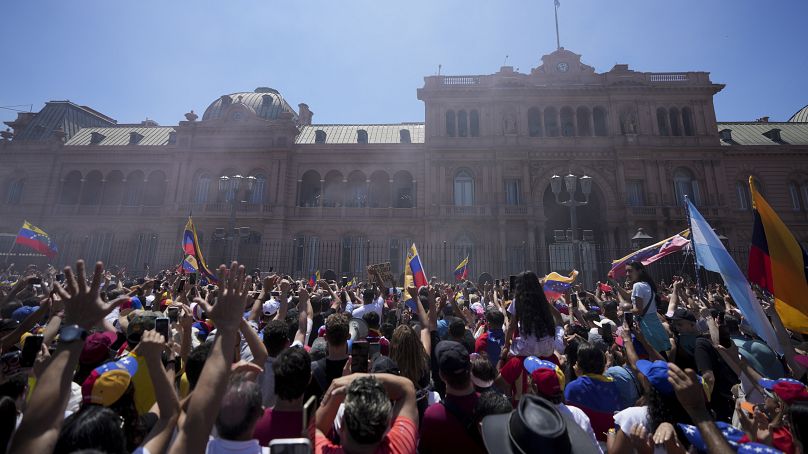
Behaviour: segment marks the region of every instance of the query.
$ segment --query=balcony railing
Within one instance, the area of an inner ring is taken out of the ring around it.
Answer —
[[[527,215],[528,207],[525,205],[505,205],[503,211],[504,215],[511,216],[522,216]]]
[[[647,216],[652,217],[656,216],[656,207],[650,206],[632,206],[631,209],[631,213],[635,216]]]
[[[443,76],[442,81],[442,85],[480,85],[480,76]]]
[[[685,73],[663,73],[659,74],[648,74],[648,80],[651,82],[683,82],[688,81],[688,75]]]

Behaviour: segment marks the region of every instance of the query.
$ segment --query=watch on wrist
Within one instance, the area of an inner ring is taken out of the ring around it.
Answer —
[[[65,325],[60,329],[59,336],[59,341],[62,343],[70,343],[74,342],[78,340],[84,341],[88,334],[87,330],[77,325]]]

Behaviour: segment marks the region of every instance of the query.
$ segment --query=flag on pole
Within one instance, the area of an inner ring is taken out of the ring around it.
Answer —
[[[416,247],[413,242],[407,256],[405,269],[404,286],[405,289],[412,285],[413,285],[417,288],[428,285],[428,281]]]
[[[56,244],[51,239],[48,234],[41,229],[33,225],[25,220],[23,225],[19,231],[18,235],[15,240],[15,244],[23,245],[31,248],[45,255],[49,258],[53,258],[57,255],[58,251]]]
[[[217,282],[217,278],[215,276],[208,268],[203,257],[195,228],[191,216],[189,216],[183,235],[183,240],[182,247],[186,257],[191,256],[195,259],[197,272],[203,277],[204,277],[210,282]]]
[[[183,261],[181,265],[182,270],[186,272],[191,274],[198,273],[198,263],[194,256],[188,254]]]
[[[684,249],[690,242],[689,238],[690,234],[689,229],[634,252],[612,262],[612,266],[608,274],[611,279],[619,279],[625,276],[625,267],[632,262],[640,262],[644,265],[648,265],[666,256]]]
[[[754,215],[754,225],[749,257],[748,274],[750,281],[773,294],[775,299],[775,308],[785,327],[793,331],[808,333],[808,278],[807,274],[808,257],[798,241],[763,197],[757,191],[750,176],[750,189],[752,196]]]
[[[784,351],[779,344],[773,328],[741,270],[730,255],[715,232],[688,198],[686,201],[689,215],[692,235],[691,240],[695,253],[698,265],[710,271],[720,273],[730,295],[755,332],[771,347],[780,354]]]
[[[463,280],[467,279],[468,273],[468,266],[469,258],[468,256],[463,260],[461,261],[459,265],[455,268],[454,273],[456,280]]]
[[[320,280],[320,273],[318,269],[316,272],[311,275],[309,280],[308,283],[310,287],[314,287],[316,283]]]
[[[560,7],[560,0],[555,0],[555,2],[554,3],[556,8]]]
[[[553,300],[560,298],[565,293],[569,290],[576,279],[578,274],[578,270],[573,270],[569,276],[564,276],[556,272],[552,272],[545,276],[543,280],[543,289],[545,294],[548,299]]]

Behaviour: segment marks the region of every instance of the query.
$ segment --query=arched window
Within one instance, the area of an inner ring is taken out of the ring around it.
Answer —
[[[323,207],[339,207],[343,206],[345,197],[344,192],[343,175],[334,169],[326,174],[323,185]]]
[[[416,204],[414,182],[411,174],[406,171],[398,171],[393,178],[393,208],[413,208]]]
[[[742,181],[738,181],[736,184],[736,194],[738,198],[738,208],[741,210],[749,210],[751,207],[751,195],[749,189],[748,184]]]
[[[103,177],[100,171],[94,170],[87,174],[84,181],[81,194],[80,205],[99,205],[101,198],[101,193],[103,185]]]
[[[674,192],[677,205],[685,205],[685,195],[696,205],[700,205],[701,203],[699,187],[698,182],[690,171],[681,167],[674,172]]]
[[[669,114],[671,133],[674,136],[681,136],[682,132],[680,126],[680,116],[679,111],[676,107],[669,108]]]
[[[467,137],[468,131],[467,114],[465,110],[460,110],[457,114],[457,129],[459,137]]]
[[[167,186],[166,175],[161,171],[157,170],[150,173],[148,177],[148,181],[145,186],[143,198],[143,204],[146,206],[159,206],[163,205],[166,196]]]
[[[101,204],[107,206],[116,206],[120,204],[124,193],[124,175],[119,171],[115,170],[108,173],[104,187],[104,192],[102,197]]]
[[[602,107],[597,107],[593,108],[593,113],[594,131],[596,136],[608,136],[607,115],[606,110]]]
[[[400,139],[400,143],[405,143],[407,144],[411,143],[411,138],[410,131],[407,129],[400,129],[399,133]]]
[[[539,108],[535,107],[531,107],[528,111],[528,128],[529,136],[534,137],[540,137],[543,135],[542,130],[541,112]]]
[[[549,137],[555,137],[559,136],[559,131],[557,113],[556,109],[553,107],[548,107],[544,109],[544,126],[545,134]]]
[[[590,122],[590,111],[588,107],[583,106],[579,106],[576,111],[577,121],[577,130],[578,136],[592,136],[592,130]]]
[[[457,206],[472,206],[474,203],[474,180],[471,174],[466,170],[461,170],[456,175],[454,179],[454,204]]]
[[[450,137],[454,137],[456,129],[455,126],[456,125],[455,112],[452,110],[447,110],[445,114],[445,118],[446,134]]]
[[[124,203],[125,206],[137,206],[141,205],[142,194],[144,185],[144,180],[145,176],[143,172],[138,170],[130,173],[127,177],[125,186]]]
[[[195,186],[193,196],[193,203],[201,205],[207,203],[209,195],[211,182],[211,178],[209,174],[203,174],[198,177]]]
[[[795,182],[792,181],[788,183],[789,192],[791,203],[791,207],[793,211],[801,211],[801,205],[800,189],[799,185]]]
[[[666,110],[662,107],[657,109],[657,119],[659,134],[662,136],[667,136],[671,134],[668,127],[668,118]]]
[[[59,204],[70,205],[78,204],[81,191],[82,179],[82,174],[78,171],[71,171],[65,178],[62,184],[59,200]]]
[[[263,204],[266,197],[267,187],[267,179],[264,174],[258,173],[260,174],[253,175],[255,179],[253,190],[250,195],[249,202],[250,204],[259,205]]]
[[[357,143],[366,144],[368,143],[368,135],[367,131],[363,129],[359,129],[358,131],[357,129]]]
[[[25,182],[25,178],[17,178],[11,182],[8,186],[6,196],[6,203],[12,205],[16,205],[20,203],[24,187]]]
[[[354,171],[349,175],[346,188],[346,195],[345,206],[358,208],[367,206],[367,189],[368,183],[365,174],[360,171]]]
[[[319,173],[313,170],[309,170],[303,174],[301,181],[299,206],[304,207],[314,207],[319,206],[321,195],[321,182]]]
[[[684,107],[681,112],[684,131],[684,135],[689,136],[694,136],[695,134],[692,110],[688,107]]]
[[[325,131],[319,129],[315,131],[315,143],[320,144],[324,144],[326,141],[327,135]]]
[[[369,202],[369,207],[374,208],[386,208],[390,206],[391,200],[391,185],[389,175],[383,171],[375,171],[370,178],[370,185],[368,197]]]
[[[480,133],[479,128],[479,113],[477,109],[473,109],[469,111],[470,137],[479,137]]]
[[[566,106],[561,109],[560,113],[561,123],[561,130],[562,136],[567,137],[572,137],[576,135],[575,126],[575,113],[571,107]]]

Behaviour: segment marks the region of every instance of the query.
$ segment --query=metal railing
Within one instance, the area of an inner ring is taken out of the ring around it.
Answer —
[[[480,85],[480,76],[442,76],[442,85]]]
[[[651,82],[677,82],[688,81],[688,75],[685,73],[667,73],[663,74],[649,74],[647,79]]]

